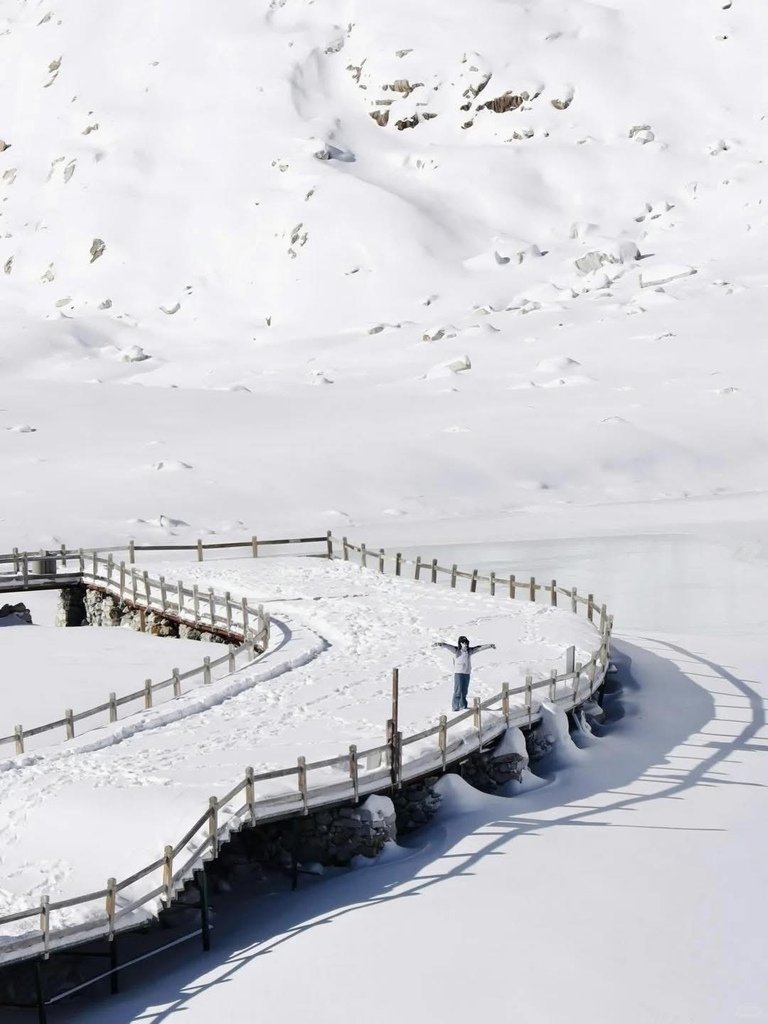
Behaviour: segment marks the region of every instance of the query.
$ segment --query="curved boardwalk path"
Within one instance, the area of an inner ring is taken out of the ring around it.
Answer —
[[[486,594],[433,586],[380,572],[378,554],[374,569],[346,561],[289,557],[164,567],[187,586],[242,594],[248,606],[265,605],[272,621],[270,649],[228,677],[41,751],[11,756],[0,765],[0,857],[4,881],[0,897],[0,960],[17,959],[38,951],[131,926],[156,913],[227,834],[244,823],[306,812],[307,808],[354,799],[426,773],[465,756],[512,725],[535,721],[541,701],[551,699],[566,709],[587,698],[599,684],[607,664],[609,632],[582,617],[548,604]],[[430,646],[435,639],[452,639],[463,631],[475,642],[497,642],[497,650],[477,657],[473,679],[474,711],[446,715],[450,693],[450,658]],[[390,669],[400,668],[399,743],[386,741],[386,723],[391,714]],[[114,588],[114,566],[98,563],[94,583]],[[583,672],[567,672],[566,651],[572,645]],[[119,587],[131,593],[124,569]],[[566,678],[549,681],[552,670]]]

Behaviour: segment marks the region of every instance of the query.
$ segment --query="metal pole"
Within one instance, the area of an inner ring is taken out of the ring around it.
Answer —
[[[200,896],[202,947],[205,952],[210,951],[210,928],[208,898],[208,891],[207,876],[204,868],[195,870],[194,875]]]
[[[39,1024],[47,1024],[46,1004],[44,996],[44,991],[42,971],[42,962],[39,958],[34,960],[34,976],[36,1000]]]
[[[110,943],[110,991],[113,995],[118,993],[119,989],[118,956],[117,938],[114,934]]]

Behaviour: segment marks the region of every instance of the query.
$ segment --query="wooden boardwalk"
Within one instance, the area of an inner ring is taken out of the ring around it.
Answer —
[[[10,594],[29,591],[57,590],[65,587],[77,585],[82,582],[82,576],[79,572],[51,574],[39,574],[29,572],[27,576],[17,575],[10,576],[0,575],[0,594]]]
[[[505,682],[500,692],[462,712],[445,716],[415,734],[399,732],[397,672],[393,672],[392,715],[386,725],[386,741],[366,750],[339,742],[342,753],[313,763],[302,756],[277,768],[258,772],[247,766],[225,795],[214,795],[178,843],[165,846],[163,856],[123,878],[109,877],[106,887],[58,900],[43,893],[39,903],[0,917],[0,960],[4,964],[37,958],[97,937],[107,937],[113,951],[115,935],[150,920],[201,872],[234,830],[307,814],[319,808],[356,803],[371,793],[388,793],[418,779],[441,772],[485,747],[510,726],[530,727],[541,718],[546,703],[568,713],[591,699],[603,683],[609,663],[612,619],[592,595],[579,595],[576,589],[493,573],[487,576],[439,565],[436,559],[411,561],[380,549],[374,552],[328,533],[325,537],[210,545],[217,548],[250,548],[254,559],[267,544],[323,543],[324,557],[355,561],[374,572],[413,575],[413,579],[437,585],[441,577],[452,589],[467,579],[470,593],[484,592],[501,599],[559,604],[595,624],[595,645],[586,664],[576,664],[572,653],[563,673],[553,668],[548,677],[525,676],[525,683],[511,688]],[[135,566],[133,541],[127,548],[108,549],[106,558],[97,549],[0,555],[0,594],[56,589],[81,583],[162,616],[173,615],[202,629],[224,628],[242,643],[218,659],[233,674],[239,653],[250,663],[267,644],[269,620],[260,609],[200,589],[153,578]],[[24,737],[55,728],[64,730],[65,740],[74,741],[76,721],[98,714],[115,724],[118,704],[136,700],[151,710],[153,690],[172,687],[174,697],[180,696],[183,675],[174,670],[171,678],[118,699],[112,693],[108,702],[28,731],[20,727],[0,741],[14,743],[16,755],[24,755]],[[213,664],[207,656],[197,673],[209,684]],[[202,542],[179,548],[196,551],[200,562],[206,547]],[[128,563],[114,558],[128,553]],[[78,566],[73,573],[65,562]]]

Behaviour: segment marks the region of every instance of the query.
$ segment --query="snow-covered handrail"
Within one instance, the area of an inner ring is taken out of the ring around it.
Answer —
[[[142,700],[144,709],[152,708],[155,693],[172,687],[174,699],[182,694],[182,682],[199,676],[204,684],[211,683],[215,669],[225,665],[227,675],[251,663],[268,649],[271,622],[262,605],[251,609],[245,598],[234,603],[229,592],[218,596],[211,588],[202,594],[196,585],[190,589],[184,587],[181,581],[171,587],[161,575],[157,580],[123,562],[115,565],[111,552],[105,559],[94,551],[88,558],[82,550],[75,555],[79,563],[79,579],[90,587],[101,590],[138,609],[141,615],[155,613],[178,622],[219,634],[238,644],[220,658],[205,657],[201,666],[182,672],[174,668],[169,678],[156,682],[147,679],[141,690],[119,696],[111,692],[107,701],[76,713],[67,708],[62,718],[27,729],[17,724],[12,735],[0,736],[0,747],[13,742],[16,754],[24,754],[24,739],[57,729],[65,729],[67,741],[75,738],[75,723],[108,712],[110,725],[118,720],[118,707]]]
[[[549,593],[551,603],[556,605],[558,593],[568,597],[573,614],[583,607],[590,622],[599,607],[599,644],[587,661],[539,680],[526,675],[525,684],[512,689],[505,683],[500,692],[483,701],[475,699],[473,708],[450,717],[442,714],[437,725],[408,736],[390,731],[386,743],[361,751],[354,745],[337,757],[310,763],[298,756],[296,764],[256,775],[250,766],[223,797],[211,796],[206,810],[175,845],[166,845],[162,856],[123,880],[109,879],[105,888],[80,896],[54,902],[44,895],[39,905],[0,918],[0,926],[39,916],[39,927],[0,946],[0,962],[48,952],[52,947],[72,945],[101,934],[112,939],[118,930],[135,926],[137,910],[156,911],[160,905],[168,905],[206,859],[216,858],[221,842],[240,827],[307,813],[313,809],[360,798],[440,770],[482,748],[511,726],[529,726],[540,719],[544,701],[570,711],[587,701],[602,684],[608,667],[613,619],[591,594],[586,599],[573,589],[537,584],[533,577],[521,584],[513,577],[441,568],[436,561],[406,560],[399,554],[390,557],[383,549],[371,553],[364,544],[354,546],[344,538],[340,542],[327,533],[327,557],[335,557],[334,543],[341,543],[342,557],[347,561],[351,552],[360,555],[361,567],[367,567],[367,559],[373,557],[380,572],[390,563],[398,577],[404,565],[414,566],[415,579],[421,579],[421,570],[429,570],[429,581],[437,583],[439,574],[450,574],[452,587],[458,578],[469,579],[471,592],[477,592],[477,582],[487,582],[492,595],[516,598],[518,589],[534,602],[538,592]],[[96,556],[90,574],[83,563],[83,576],[122,593],[126,585],[113,579],[116,570],[130,577],[131,600],[142,601],[139,591],[147,575]],[[72,906],[97,905],[84,923],[51,929],[51,915]],[[322,779],[317,786],[309,786],[308,774],[336,768],[343,770],[347,778],[341,781]],[[161,608],[169,611],[168,585],[162,579],[151,581],[144,593],[149,607],[153,588],[160,588]],[[293,790],[277,790],[266,784],[294,778]],[[146,879],[150,888],[137,895],[126,892]],[[191,592],[182,587],[176,612],[185,611],[184,598]],[[210,623],[219,622],[215,598]],[[404,760],[403,750],[414,747],[413,756]],[[101,564],[107,565],[107,576],[96,574]],[[436,737],[437,745],[416,746]],[[120,907],[119,893],[127,893]],[[498,591],[498,583],[504,580],[504,590]]]
[[[30,563],[44,561],[55,565],[60,562],[65,569],[69,562],[76,560],[83,554],[90,556],[125,552],[129,563],[134,565],[136,552],[163,552],[168,551],[181,552],[196,551],[198,561],[203,561],[205,551],[249,549],[253,557],[257,557],[260,549],[267,547],[312,544],[324,544],[324,555],[332,558],[331,532],[327,531],[323,536],[263,539],[253,535],[249,540],[228,542],[205,542],[200,538],[193,544],[138,545],[132,538],[126,545],[71,549],[62,544],[57,550],[42,549],[38,551],[14,549],[9,553],[0,553],[0,565],[12,565],[14,574],[22,577],[22,582],[27,583]]]

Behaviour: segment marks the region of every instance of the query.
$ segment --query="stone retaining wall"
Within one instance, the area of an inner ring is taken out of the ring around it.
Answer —
[[[61,626],[125,627],[157,636],[171,637],[217,643],[228,643],[227,638],[210,630],[180,623],[155,611],[145,611],[98,589],[80,584],[64,588],[60,591],[55,624]]]

